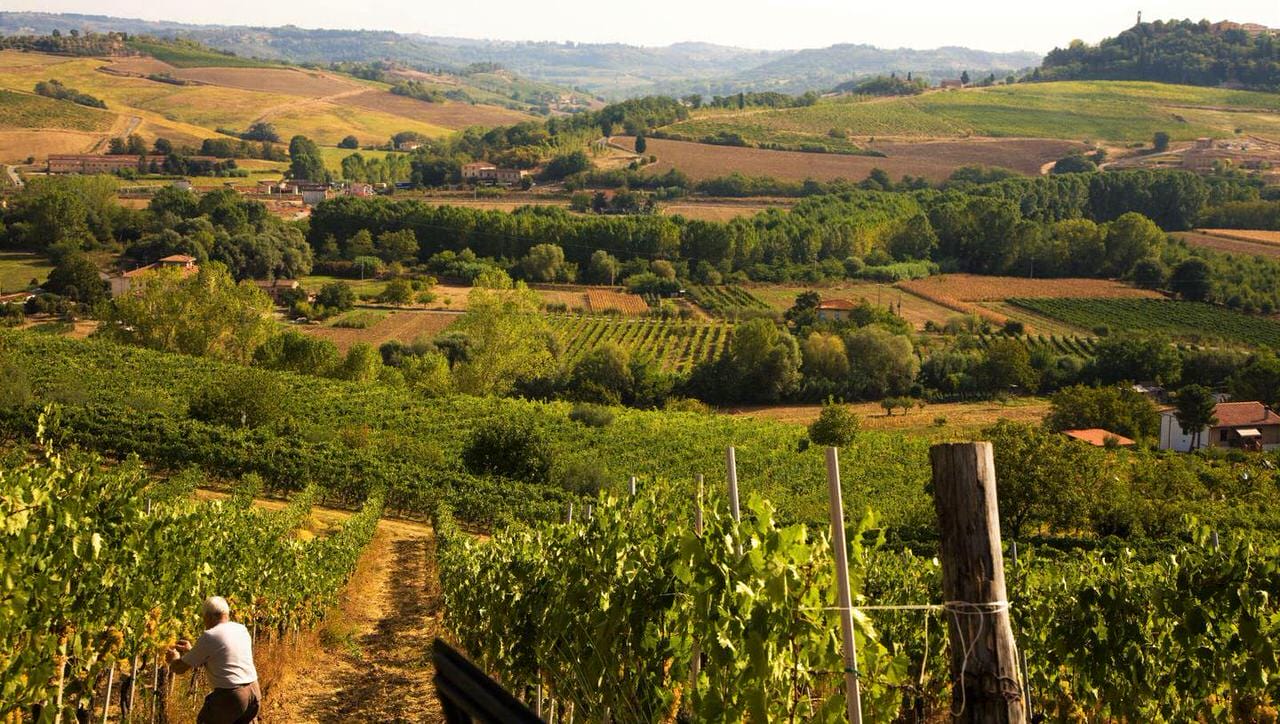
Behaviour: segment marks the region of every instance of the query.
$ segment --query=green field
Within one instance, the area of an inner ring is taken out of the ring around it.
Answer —
[[[1106,325],[1112,332],[1134,331],[1166,335],[1175,339],[1196,342],[1218,341],[1276,348],[1280,348],[1280,323],[1268,318],[1247,315],[1207,304],[1156,299],[1128,299],[1033,298],[1007,300],[1012,304],[1084,329]]]
[[[64,129],[91,132],[104,131],[110,128],[115,118],[115,113],[31,94],[0,89],[0,128]]]
[[[772,306],[743,287],[730,285],[722,286],[691,285],[687,290],[691,299],[702,308],[719,317],[726,318],[733,318],[746,314],[772,311]]]
[[[220,53],[209,49],[166,43],[159,43],[136,39],[127,42],[130,48],[178,67],[279,67],[281,64]]]
[[[919,96],[888,99],[841,98],[821,101],[814,106],[764,111],[708,111],[663,130],[684,138],[694,139],[730,131],[755,144],[808,137],[815,142],[832,142],[829,131],[836,129],[857,136],[953,137],[976,136],[1051,138],[1121,142],[1149,141],[1156,131],[1167,131],[1174,140],[1187,140],[1202,136],[1229,137],[1237,127],[1259,131],[1280,131],[1274,115],[1280,108],[1280,97],[1276,94],[1141,82],[1078,81],[1013,85],[961,91],[931,92]]]
[[[52,266],[44,256],[34,254],[11,252],[0,252],[0,293],[8,293],[27,290],[32,279],[42,283],[46,278]]]
[[[722,323],[712,324],[646,319],[633,319],[579,315],[549,315],[550,327],[564,349],[567,361],[572,362],[605,343],[614,342],[634,355],[646,356],[660,363],[665,370],[686,372],[699,362],[718,356],[728,342],[732,326]]]

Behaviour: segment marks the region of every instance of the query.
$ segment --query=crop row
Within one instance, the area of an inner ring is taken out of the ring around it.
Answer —
[[[1106,327],[1110,330],[1155,333],[1186,341],[1219,341],[1275,348],[1280,346],[1280,323],[1267,318],[1247,315],[1205,303],[1149,299],[1016,298],[1008,301],[1018,306],[1083,329]]]
[[[721,317],[735,317],[746,313],[771,311],[771,305],[740,286],[731,286],[692,285],[686,290],[694,302],[706,310]]]
[[[1082,357],[1089,357],[1093,355],[1097,339],[1077,336],[1036,334],[1018,337],[1032,353],[1042,350],[1054,355],[1072,355]],[[981,335],[978,341],[985,350],[993,341],[1009,338],[1004,335]]]
[[[686,372],[699,362],[719,356],[727,344],[732,328],[726,323],[699,323],[649,319],[625,319],[579,315],[553,315],[549,317],[551,328],[565,351],[565,359],[571,363],[605,343],[615,343],[635,356],[645,356],[660,363],[663,369],[670,372]]]

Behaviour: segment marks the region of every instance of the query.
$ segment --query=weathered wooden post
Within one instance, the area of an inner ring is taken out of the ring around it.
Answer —
[[[837,575],[838,603],[842,635],[847,721],[851,724],[862,724],[860,681],[857,666],[856,642],[853,625],[851,593],[850,589],[841,484],[840,480],[838,450],[834,447],[826,447],[826,461],[829,490],[829,508],[832,552]]]
[[[990,442],[938,444],[930,448],[935,505],[939,524],[945,606],[949,629],[953,711],[957,721],[978,724],[1025,724],[1026,718],[1017,656],[1009,616],[998,515],[993,450]]]
[[[701,539],[704,529],[703,508],[704,486],[704,474],[697,474],[697,492],[694,509],[694,532]],[[692,645],[690,668],[691,676],[690,699],[692,702],[692,696],[696,689],[700,672],[701,658],[700,643],[695,640]]]
[[[736,452],[734,447],[731,446],[727,448],[726,457],[728,484],[729,501],[731,514],[735,521],[740,521],[740,512],[736,463]]]

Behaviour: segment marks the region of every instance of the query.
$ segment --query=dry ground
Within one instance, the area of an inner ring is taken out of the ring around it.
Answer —
[[[1027,398],[1005,403],[990,401],[986,402],[929,404],[906,411],[896,411],[888,417],[878,403],[858,403],[850,406],[861,418],[863,429],[895,430],[937,438],[973,434],[1001,419],[1036,424],[1042,421],[1049,411],[1049,402],[1039,398]],[[821,410],[821,405],[791,405],[785,406],[730,408],[724,411],[730,414],[775,420],[780,422],[806,425],[816,420]]]
[[[1027,331],[1050,334],[1074,334],[1078,331],[1004,303],[1008,298],[1027,297],[1117,298],[1161,298],[1160,293],[1135,287],[1113,280],[1068,278],[1060,279],[1036,279],[965,274],[944,274],[916,280],[900,282],[897,287],[925,299],[960,313],[976,315],[1000,326],[1010,319],[1020,320],[1029,327]]]
[[[785,311],[794,305],[797,296],[806,291],[816,291],[825,299],[846,299],[856,302],[862,299],[883,306],[890,306],[917,329],[922,329],[928,320],[942,325],[947,319],[956,315],[956,311],[946,306],[918,296],[908,291],[889,285],[863,281],[842,281],[828,284],[797,285],[771,284],[746,285],[746,289],[778,311]]]
[[[51,154],[74,154],[87,152],[95,146],[104,134],[57,129],[44,129],[42,130],[0,130],[0,162],[13,164],[24,163],[27,158],[45,159]]]
[[[675,167],[696,180],[723,176],[736,171],[748,175],[766,175],[781,179],[802,180],[809,178],[824,180],[839,178],[862,181],[873,168],[884,169],[894,180],[904,175],[922,176],[932,181],[945,180],[957,167],[976,164],[1001,166],[1030,175],[1038,174],[1045,163],[1059,158],[1080,145],[1071,142],[1035,139],[973,139],[903,143],[876,143],[870,147],[887,155],[882,157],[766,150],[649,138],[646,153],[658,156],[658,162],[645,167],[651,173],[663,173]],[[618,138],[617,142],[627,144],[634,140]]]
[[[294,328],[303,333],[331,341],[344,353],[357,343],[365,342],[377,347],[386,342],[396,340],[408,343],[421,337],[432,338],[460,317],[457,313],[426,311],[406,311],[393,311],[367,329],[353,329],[314,325],[301,325]]]
[[[1236,240],[1262,244],[1280,245],[1280,231],[1266,230],[1216,229],[1199,229],[1206,234]]]
[[[1263,256],[1275,258],[1280,258],[1280,244],[1268,242],[1230,238],[1216,234],[1211,234],[1206,231],[1191,231],[1189,232],[1176,232],[1171,235],[1183,240],[1190,245],[1228,253]]]
[[[320,72],[280,68],[214,67],[174,68],[168,72],[176,78],[196,81],[207,84],[253,91],[311,97],[324,97],[358,89],[362,86],[352,81]]]
[[[510,125],[524,121],[533,120],[532,116],[505,108],[449,101],[441,103],[430,103],[380,90],[371,90],[342,99],[343,104],[415,119],[438,126],[461,129],[471,125],[495,126],[500,125]]]

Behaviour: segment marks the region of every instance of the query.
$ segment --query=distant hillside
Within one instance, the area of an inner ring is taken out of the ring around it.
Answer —
[[[188,38],[245,57],[310,63],[392,61],[424,70],[443,69],[457,72],[475,63],[496,63],[524,77],[574,87],[602,96],[617,98],[657,93],[722,95],[742,91],[779,91],[795,93],[826,89],[851,79],[894,72],[911,72],[926,78],[956,77],[966,69],[976,78],[993,72],[1000,76],[1036,65],[1041,58],[1033,53],[997,53],[950,47],[931,50],[881,49],[872,46],[843,44],[821,49],[790,51],[765,51],[699,43],[680,43],[663,47],[640,47],[632,45],[474,40],[379,31],[317,30],[288,26],[272,28],[181,24],[85,15],[37,13],[0,13],[0,33],[68,31],[75,29]]]
[[[1208,86],[1228,85],[1270,91],[1280,90],[1280,39],[1275,36],[1276,31],[1258,25],[1229,22],[1176,21],[1140,23],[1112,38],[1108,38],[1093,46],[1075,40],[1066,48],[1056,48],[1047,55],[1037,75],[1045,80],[1068,79],[1141,80]]]

